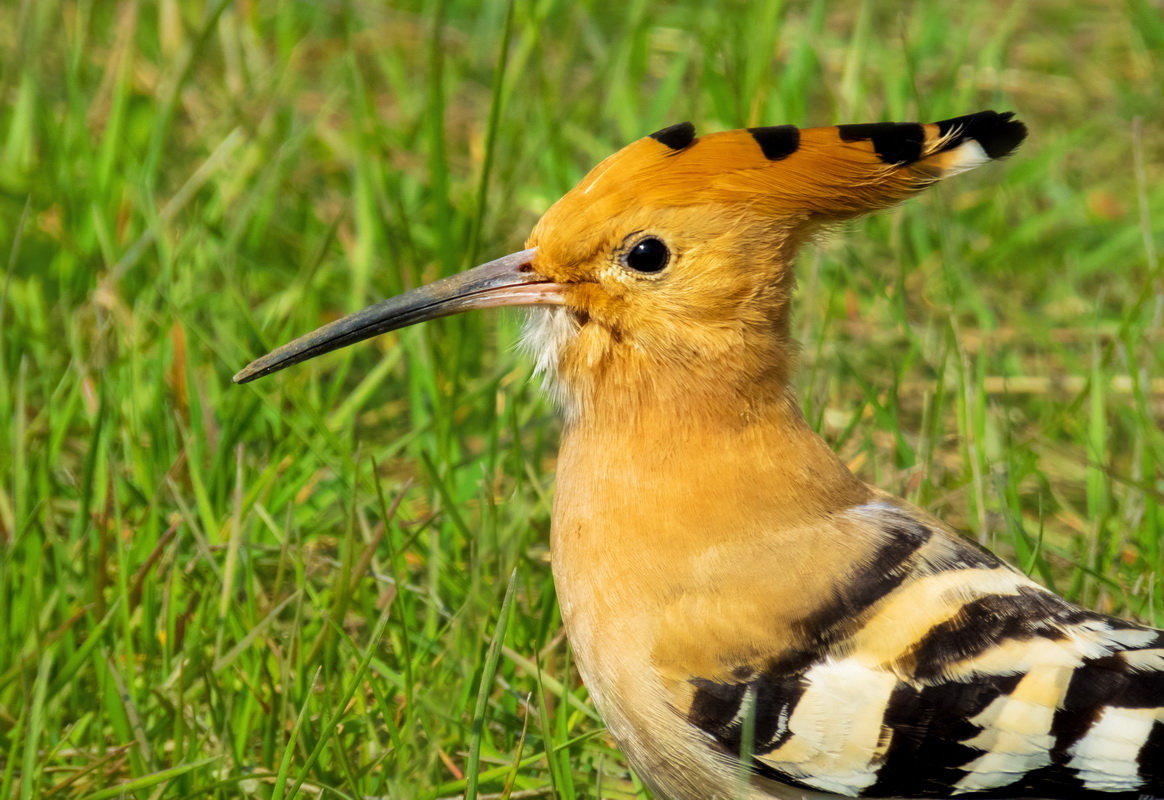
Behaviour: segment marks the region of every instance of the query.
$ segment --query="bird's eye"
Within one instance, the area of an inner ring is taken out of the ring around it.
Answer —
[[[670,252],[667,246],[659,239],[654,237],[647,237],[636,243],[623,257],[623,261],[626,266],[638,272],[647,273],[657,273],[666,267],[670,258]]]

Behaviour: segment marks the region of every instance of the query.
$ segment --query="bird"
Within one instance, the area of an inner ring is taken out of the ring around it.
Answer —
[[[1012,112],[983,111],[936,122],[757,127],[699,135],[692,123],[675,124],[631,143],[601,162],[543,215],[520,251],[356,312],[257,359],[234,377],[243,383],[386,331],[474,308],[528,306],[523,338],[561,411],[562,429],[550,538],[551,562],[562,618],[583,680],[612,737],[655,797],[677,800],[789,798],[1164,798],[1164,632],[1072,605],[932,515],[857,478],[806,421],[792,386],[796,348],[790,329],[796,253],[833,224],[892,206],[946,178],[1013,154],[1028,132]]]

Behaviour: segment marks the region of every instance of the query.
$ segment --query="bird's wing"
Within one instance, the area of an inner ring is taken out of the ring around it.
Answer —
[[[1104,797],[1164,797],[1164,632],[1086,611],[1057,597],[916,510],[886,499],[852,510],[852,523],[878,529],[883,535],[861,574],[851,575],[817,613],[794,626],[799,640],[784,652],[725,667],[722,675],[690,678],[679,708],[713,748],[730,760],[747,759],[755,777],[846,796],[887,798]]]

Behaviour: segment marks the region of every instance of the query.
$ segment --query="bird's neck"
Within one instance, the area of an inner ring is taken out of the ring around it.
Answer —
[[[666,395],[665,401],[629,408],[635,397],[604,394],[565,426],[557,469],[558,476],[551,535],[552,562],[561,610],[583,675],[612,730],[629,742],[634,725],[622,709],[623,699],[658,690],[639,685],[633,665],[656,657],[655,620],[664,617],[684,618],[682,597],[719,609],[719,592],[728,588],[738,559],[758,559],[773,563],[772,589],[788,607],[797,607],[797,597],[819,597],[831,587],[820,581],[850,563],[854,543],[819,533],[833,527],[819,524],[845,509],[871,501],[873,491],[857,479],[807,425],[790,391],[763,401],[729,392],[718,398],[720,415],[705,406],[713,397]]]
[[[706,518],[717,505],[738,500],[750,509],[764,512],[770,525],[794,525],[868,500],[869,488],[856,478],[805,421],[796,398],[781,376],[773,375],[770,383],[744,391],[731,381],[677,380],[625,386],[606,386],[581,407],[565,427],[559,466],[559,492],[568,495],[579,492],[593,502],[611,507],[642,503],[677,507],[689,502],[707,507]],[[680,494],[684,503],[672,502]]]

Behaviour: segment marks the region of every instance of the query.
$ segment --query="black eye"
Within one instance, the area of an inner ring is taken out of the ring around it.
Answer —
[[[670,252],[666,245],[659,239],[654,237],[648,237],[636,243],[624,257],[624,264],[635,271],[646,273],[656,273],[665,268],[669,260]]]

